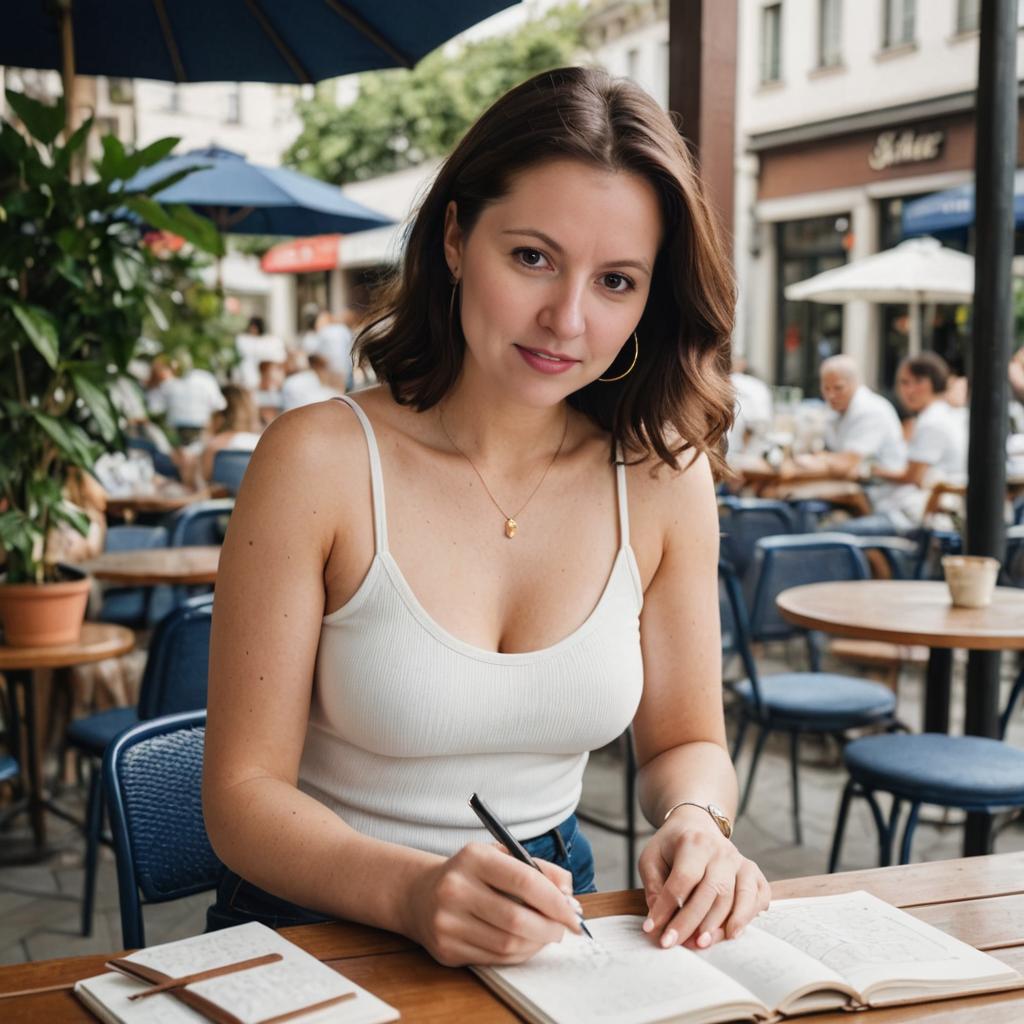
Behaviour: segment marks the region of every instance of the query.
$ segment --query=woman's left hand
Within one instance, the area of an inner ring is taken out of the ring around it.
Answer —
[[[770,887],[755,863],[744,857],[730,840],[726,839],[704,808],[685,806],[676,809],[646,845],[639,860],[639,869],[648,907],[648,917],[642,926],[662,947],[669,947],[681,943],[691,949],[704,948],[723,938],[735,938],[750,921],[769,905]]]

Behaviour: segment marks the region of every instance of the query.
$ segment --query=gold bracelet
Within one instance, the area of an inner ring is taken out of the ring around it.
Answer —
[[[702,809],[710,816],[725,838],[730,839],[733,831],[731,821],[721,808],[713,803],[704,804],[696,801],[684,800],[673,805],[664,815],[662,823],[664,825],[672,813],[681,806],[692,806]]]

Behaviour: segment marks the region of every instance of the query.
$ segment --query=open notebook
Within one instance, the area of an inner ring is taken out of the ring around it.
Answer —
[[[341,1003],[295,1017],[296,1024],[381,1024],[399,1019],[399,1012],[263,924],[251,923],[144,949],[124,958],[176,978],[271,953],[280,953],[281,961],[187,986],[246,1024],[255,1024],[349,993],[355,994]],[[113,971],[77,982],[74,991],[83,1004],[102,1020],[111,1024],[203,1024],[210,1019],[165,992],[132,1002],[128,997],[151,986]]]
[[[528,962],[511,967],[473,968],[483,980],[530,1021],[546,1024],[651,1024],[670,1021],[703,1024],[736,1020],[768,1020],[838,1008],[855,1009],[913,1002],[1024,985],[1024,977],[997,960],[863,891],[849,894],[777,901],[738,937],[700,952],[657,947],[641,929],[642,917],[622,916],[587,920],[595,941],[568,934],[560,944],[548,946]]]

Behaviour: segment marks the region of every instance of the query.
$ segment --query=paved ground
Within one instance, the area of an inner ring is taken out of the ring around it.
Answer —
[[[121,949],[116,873],[112,854],[105,849],[100,863],[96,918],[92,937],[82,938],[78,933],[82,870],[81,863],[82,839],[73,827],[50,818],[56,853],[44,863],[30,866],[0,866],[0,964]],[[780,743],[766,747],[748,814],[737,824],[735,840],[745,854],[756,859],[770,880],[824,872],[844,774],[837,763],[835,748],[807,741],[801,766],[804,844],[795,847],[791,836],[787,748]],[[611,815],[622,811],[622,769],[618,751],[614,746],[595,753],[586,773],[583,807]],[[202,929],[209,894],[145,909],[147,939],[152,943],[188,936]],[[588,826],[596,855],[598,888],[615,889],[625,887],[625,840]],[[858,800],[849,825],[842,866],[851,869],[874,866],[877,855],[874,827],[866,807]],[[913,852],[914,860],[935,860],[959,856],[961,829],[923,825],[918,830]],[[912,727],[920,727],[920,679],[906,674],[900,686],[900,714]],[[23,823],[19,822],[0,835],[0,861],[22,846],[26,837]],[[997,839],[996,850],[1024,849],[1024,827],[1012,825]],[[1008,740],[1024,747],[1024,714],[1018,712]],[[786,651],[776,648],[763,663],[767,668]],[[962,707],[962,683],[958,679],[953,706]],[[747,757],[738,766],[745,778]],[[1013,659],[1007,657],[1007,682]]]

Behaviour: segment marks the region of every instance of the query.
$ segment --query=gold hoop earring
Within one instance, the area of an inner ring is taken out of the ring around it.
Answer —
[[[619,381],[623,379],[631,373],[637,364],[639,351],[639,345],[636,330],[633,334],[634,347],[634,355],[631,363],[628,369],[620,375],[609,378],[601,377],[597,378],[597,381],[606,383]]]

